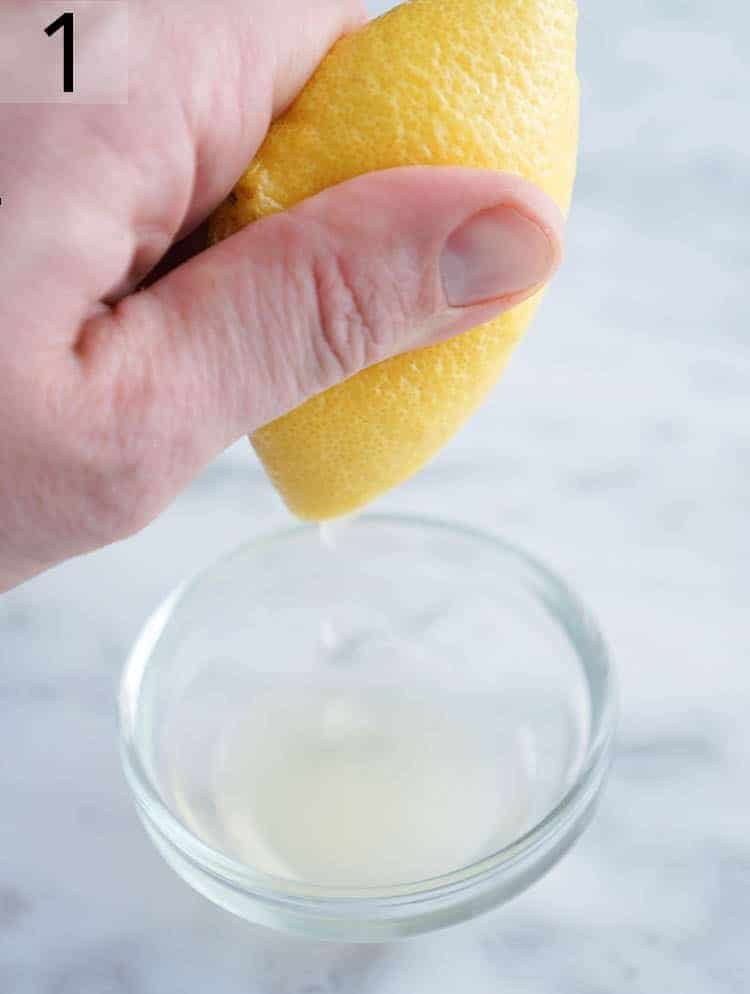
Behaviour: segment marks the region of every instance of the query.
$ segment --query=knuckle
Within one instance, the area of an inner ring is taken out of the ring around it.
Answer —
[[[131,536],[147,525],[156,514],[155,502],[141,463],[137,460],[120,457],[117,461],[100,457],[89,466],[86,478],[87,502],[92,511],[93,538],[106,542],[117,541]]]
[[[85,529],[92,543],[101,544],[125,538],[139,531],[154,518],[160,507],[160,454],[163,448],[154,432],[157,398],[151,378],[134,376],[132,367],[126,370],[100,354],[86,381],[81,385],[79,405],[73,403],[67,430],[66,463],[74,470],[80,506],[85,509]]]
[[[95,516],[105,534],[113,541],[126,538],[140,531],[155,518],[162,507],[162,497],[159,485],[160,471],[159,446],[150,440],[145,432],[138,430],[138,425],[128,425],[116,415],[106,428],[97,456],[89,467],[89,495],[96,512]]]
[[[98,545],[126,538],[141,530],[155,515],[156,509],[147,462],[140,451],[131,443],[123,445],[112,437],[107,427],[100,432],[88,432],[76,445],[75,457],[69,464],[75,467],[80,504],[85,513],[84,531],[91,542]]]
[[[395,291],[395,281],[382,267],[370,269],[365,261],[334,250],[321,253],[314,258],[311,268],[311,284],[316,328],[313,338],[317,371],[322,382],[333,383],[350,376],[362,369],[387,357],[391,352],[404,321],[403,307]]]

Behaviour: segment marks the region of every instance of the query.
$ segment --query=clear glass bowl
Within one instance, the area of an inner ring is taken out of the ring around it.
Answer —
[[[616,712],[613,670],[602,636],[579,600],[559,578],[523,552],[491,536],[441,522],[389,516],[363,516],[329,529],[303,526],[245,545],[178,588],[148,621],[126,664],[120,695],[123,764],[142,822],[165,859],[188,883],[212,901],[251,921],[303,935],[350,941],[379,941],[438,928],[479,914],[522,892],[560,859],[588,823],[607,774]]]

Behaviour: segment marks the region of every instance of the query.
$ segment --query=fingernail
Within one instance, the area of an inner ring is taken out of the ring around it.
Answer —
[[[458,307],[467,306],[526,291],[544,282],[552,272],[554,254],[550,239],[540,226],[513,207],[499,206],[482,212],[470,218],[451,234],[445,246],[441,260],[441,271],[446,296],[450,305]]]

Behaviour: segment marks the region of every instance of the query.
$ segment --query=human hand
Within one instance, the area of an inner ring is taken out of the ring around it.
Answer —
[[[549,197],[517,177],[442,167],[401,169],[363,176],[247,228],[221,244],[196,254],[194,232],[228,192],[257,149],[272,119],[286,108],[335,39],[365,19],[357,0],[130,0],[130,94],[127,106],[11,105],[0,107],[2,205],[0,223],[0,592],[66,558],[133,534],[156,516],[210,459],[236,440],[363,368],[403,351],[429,345],[483,323],[532,294],[552,273],[561,255],[562,219]],[[134,292],[151,273],[148,288]]]

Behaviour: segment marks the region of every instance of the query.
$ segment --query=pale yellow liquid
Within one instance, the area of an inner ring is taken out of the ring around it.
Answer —
[[[460,869],[516,840],[557,802],[578,767],[587,727],[586,702],[572,699],[564,688],[548,679],[545,688],[527,683],[524,664],[498,656],[490,665],[503,664],[504,684],[487,692],[454,676],[452,694],[440,689],[446,661],[427,657],[418,634],[392,638],[377,614],[361,622],[356,640],[339,631],[334,613],[320,617],[314,674],[269,665],[268,672],[219,656],[196,669],[166,724],[156,762],[182,819],[211,846],[256,870],[281,878],[326,886],[363,887],[413,883]],[[321,556],[333,555],[346,538],[346,520],[321,529]]]
[[[506,741],[472,706],[435,695],[419,698],[388,689],[286,689],[261,693],[245,718],[229,731],[216,756],[214,790],[217,820],[222,829],[224,850],[259,870],[284,878],[331,885],[365,886],[417,881],[460,868],[512,840],[523,830],[528,814],[527,775],[521,741],[510,736]]]

